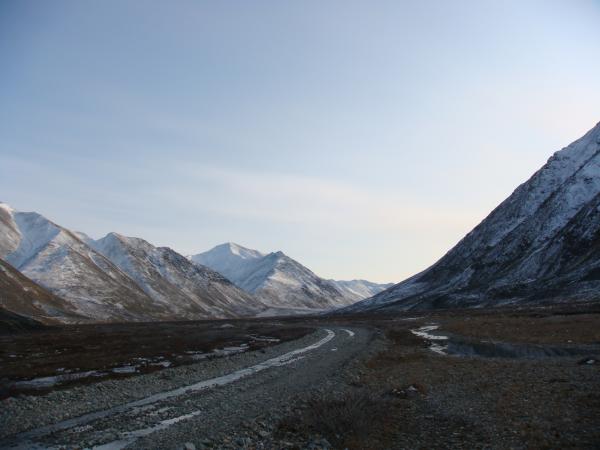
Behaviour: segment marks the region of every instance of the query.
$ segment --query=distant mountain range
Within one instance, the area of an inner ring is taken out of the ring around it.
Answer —
[[[116,233],[110,233],[103,238],[95,241],[87,237],[83,237],[88,245],[109,260],[132,279],[156,305],[161,305],[171,316],[188,318],[253,316],[265,308],[250,295],[238,288],[220,274],[204,266],[194,264],[185,257],[166,247],[154,247],[143,239],[122,236]]]
[[[344,309],[346,313],[372,311],[389,312],[401,310],[458,307],[485,307],[516,304],[545,304],[550,303],[600,300],[600,123],[581,138],[552,156],[545,165],[526,182],[520,186],[484,220],[441,259],[428,269],[370,298]]]
[[[216,271],[198,262],[199,254],[193,261],[166,247],[156,247],[144,240],[111,233],[97,241],[83,233],[70,231],[34,212],[18,212],[5,203],[0,203],[0,285],[3,289],[0,295],[0,309],[44,322],[127,321],[181,320],[307,313],[316,312],[343,306],[364,298],[377,289],[377,285],[365,282],[366,287],[338,288],[335,281],[321,279],[297,262],[279,252],[266,255],[231,244],[217,248],[228,248],[236,258],[242,253],[252,264]],[[229,258],[228,263],[235,265],[237,260]],[[210,253],[218,260],[218,252]]]
[[[305,312],[317,309],[326,310],[351,304],[357,301],[371,296],[392,285],[378,284],[362,280],[343,281],[327,280],[319,277],[307,268],[280,251],[267,254],[232,243],[224,243],[206,252],[190,256],[191,261],[211,268],[225,276],[242,289],[252,294],[275,312],[283,308],[291,312]]]

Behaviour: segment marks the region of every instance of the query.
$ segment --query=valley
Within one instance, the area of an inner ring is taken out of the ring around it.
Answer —
[[[600,26],[600,1],[510,1],[262,2],[6,1],[0,3],[2,71],[0,119],[0,450],[600,450]]]
[[[412,448],[416,446],[466,448],[523,448],[564,447],[591,448],[600,438],[596,424],[600,419],[600,399],[596,391],[600,383],[600,312],[592,305],[586,308],[524,309],[443,311],[385,317],[365,314],[349,317],[306,317],[158,324],[100,325],[92,334],[100,336],[107,348],[88,347],[89,360],[108,368],[140,354],[133,350],[143,348],[146,359],[185,354],[191,348],[241,347],[249,336],[264,338],[243,351],[167,366],[159,365],[151,371],[139,370],[131,374],[54,387],[41,393],[16,393],[2,400],[1,448],[45,448],[59,445],[101,448],[180,448],[188,442],[199,448]],[[583,354],[542,356],[535,354],[508,357],[494,354],[461,356],[443,351],[431,351],[432,340],[414,333],[425,326],[434,335],[485,342],[585,349]],[[56,341],[41,346],[68,349],[69,335],[82,336],[81,325],[4,336],[3,347],[17,349],[36,340],[46,342],[53,332]],[[49,366],[64,365],[69,358],[83,365],[87,359],[73,346],[64,353],[39,359]],[[125,353],[113,352],[121,343]]]

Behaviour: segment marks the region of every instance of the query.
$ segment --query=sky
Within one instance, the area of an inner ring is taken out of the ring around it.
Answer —
[[[0,4],[0,199],[21,211],[36,211],[66,227],[98,238],[111,231],[143,238],[156,245],[168,246],[188,256],[229,241],[263,251],[281,250],[325,278],[398,282],[434,263],[552,155],[600,122],[600,1],[509,0],[403,1],[279,1],[58,1],[2,0]]]

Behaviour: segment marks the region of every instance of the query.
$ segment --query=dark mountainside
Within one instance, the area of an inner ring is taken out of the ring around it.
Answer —
[[[26,326],[34,322],[25,317],[35,317],[37,321],[49,324],[63,322],[82,321],[86,319],[69,312],[68,303],[26,277],[4,260],[0,259],[0,323],[22,323]]]
[[[547,163],[526,182],[520,186],[483,221],[432,267],[368,299],[346,308],[342,312],[384,311],[462,307],[489,307],[516,304],[544,304],[583,301],[596,301],[600,299],[600,123],[581,138],[552,156]]]

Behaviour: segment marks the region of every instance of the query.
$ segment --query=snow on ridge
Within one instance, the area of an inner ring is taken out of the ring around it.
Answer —
[[[11,214],[17,211],[14,209],[7,203],[0,201],[0,208],[4,209],[6,211],[10,214]]]
[[[6,257],[7,261],[15,267],[20,269],[38,252],[56,238],[58,237],[62,230],[55,224],[46,219],[38,213],[30,212],[19,212],[12,214],[21,237],[18,248]]]
[[[230,252],[233,254],[245,259],[253,259],[258,258],[264,256],[264,253],[244,247],[238,244],[231,242],[224,244],[224,245],[228,246]]]
[[[85,233],[80,231],[74,231],[72,232],[79,240],[88,245],[91,243],[95,242],[95,240]]]

